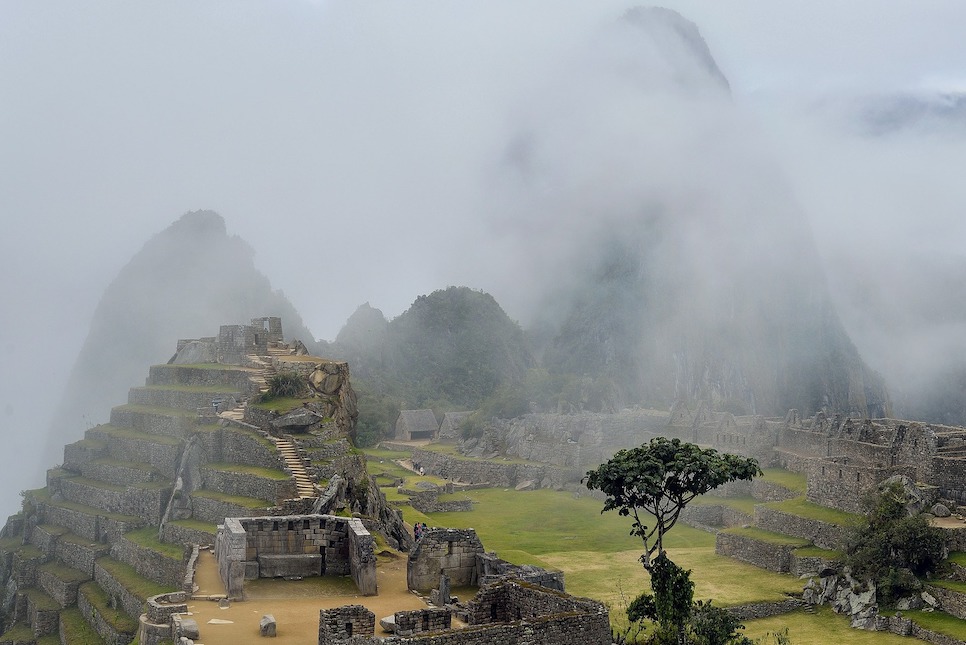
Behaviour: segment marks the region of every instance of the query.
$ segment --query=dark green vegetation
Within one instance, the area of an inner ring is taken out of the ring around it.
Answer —
[[[756,460],[719,452],[675,439],[659,437],[637,448],[619,451],[609,460],[594,470],[587,473],[585,480],[588,488],[599,490],[607,496],[602,512],[616,509],[621,516],[629,516],[633,519],[631,533],[642,540],[645,550],[641,557],[641,564],[649,571],[652,557],[663,552],[663,537],[676,523],[685,506],[697,497],[731,481],[750,480],[762,473]]]
[[[388,435],[400,409],[432,408],[438,415],[445,411],[476,410],[477,414],[465,422],[468,435],[478,434],[491,418],[512,418],[533,410],[611,412],[632,404],[665,409],[674,401],[672,375],[681,369],[656,339],[675,337],[694,322],[690,318],[680,328],[666,329],[667,321],[654,319],[655,313],[642,308],[647,299],[623,295],[656,288],[640,275],[640,258],[622,247],[608,258],[593,279],[605,285],[569,302],[570,314],[562,321],[547,322],[524,332],[489,294],[463,287],[452,287],[419,297],[405,313],[390,321],[367,304],[359,308],[324,352],[349,361],[359,399],[358,443],[367,446]],[[823,401],[837,401],[848,410],[869,408],[875,416],[886,416],[889,405],[880,381],[866,368],[833,317],[788,326],[797,341],[772,357],[766,356],[761,335],[744,344],[745,328],[730,330],[731,338],[711,360],[712,366],[694,365],[695,374],[734,364],[759,377],[733,390],[721,376],[722,392],[692,392],[689,396],[714,399],[718,408],[738,414],[759,413],[782,415],[790,408],[811,412]],[[868,383],[864,400],[850,401],[848,380]],[[787,371],[789,383],[775,383],[775,362],[797,365]],[[755,390],[756,407],[747,399],[749,387]],[[817,350],[831,356],[820,360],[809,354]],[[805,342],[813,335],[821,336],[822,343]],[[644,333],[652,326],[658,335]],[[643,347],[640,338],[651,339]]]
[[[298,398],[308,393],[308,384],[305,378],[296,373],[288,371],[279,371],[268,379],[268,390],[261,397],[261,402],[267,402],[274,399],[287,398]]]
[[[945,538],[941,530],[931,526],[922,514],[910,514],[907,508],[909,500],[901,485],[893,483],[877,494],[868,496],[864,501],[865,517],[850,538],[846,551],[846,562],[852,569],[854,577],[875,582],[881,602],[889,606],[899,599],[921,589],[920,579],[937,570],[945,559]]]
[[[418,298],[405,313],[387,322],[381,312],[364,305],[355,312],[326,352],[347,360],[352,367],[353,386],[359,396],[359,417],[357,436],[361,444],[370,445],[379,437],[387,436],[400,408],[431,408],[438,411],[475,409],[502,388],[520,384],[533,363],[521,327],[511,320],[490,295],[464,287],[452,287]]]

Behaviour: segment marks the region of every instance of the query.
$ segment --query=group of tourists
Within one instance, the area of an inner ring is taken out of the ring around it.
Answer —
[[[418,463],[420,462],[413,461],[412,464],[412,469],[420,475],[422,476],[425,475],[425,469]]]
[[[414,535],[417,542],[421,539],[422,535],[428,530],[427,524],[418,522],[414,524]]]

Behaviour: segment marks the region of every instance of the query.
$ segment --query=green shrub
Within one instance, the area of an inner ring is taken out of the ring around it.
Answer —
[[[900,484],[893,484],[880,492],[866,498],[863,504],[867,514],[851,536],[846,551],[846,562],[857,578],[874,582],[878,588],[880,601],[887,605],[919,589],[921,585],[918,579],[936,571],[945,559],[945,540],[941,529],[931,526],[922,514],[910,515],[907,510],[908,498]]]
[[[306,395],[308,392],[308,383],[305,378],[294,372],[287,372],[283,371],[275,374],[269,378],[267,383],[269,390],[262,395],[262,401],[266,401],[278,398],[294,398]]]

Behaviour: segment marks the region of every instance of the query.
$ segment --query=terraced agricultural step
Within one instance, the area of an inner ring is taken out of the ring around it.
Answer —
[[[62,478],[57,485],[63,500],[77,504],[85,504],[100,510],[104,513],[139,517],[148,524],[159,524],[172,487],[163,482],[134,483],[125,487],[82,477]]]
[[[217,524],[224,523],[226,517],[243,517],[268,515],[270,508],[274,506],[276,502],[247,497],[227,495],[217,491],[202,489],[191,493],[192,515],[193,519]]]
[[[38,583],[43,591],[57,602],[60,608],[66,608],[76,604],[77,592],[80,585],[91,579],[91,576],[83,571],[70,567],[60,561],[55,560],[42,565],[39,570]]]
[[[40,637],[57,633],[59,629],[59,615],[61,607],[57,601],[38,587],[23,590],[21,594],[26,597],[27,614],[25,618],[36,637]]]
[[[151,367],[147,381],[147,386],[179,386],[218,387],[241,391],[247,391],[250,376],[254,371],[250,368],[217,364],[201,364],[199,365],[156,365]]]
[[[187,435],[197,423],[198,417],[197,407],[186,409],[167,407],[157,407],[128,404],[112,408],[111,412],[110,425],[121,428],[130,428],[137,431],[155,435],[163,435],[176,438],[181,438]]]
[[[53,500],[48,491],[42,489],[38,491],[30,491],[29,495],[36,507],[43,523],[66,527],[79,536],[92,542],[101,542],[119,538],[122,534],[146,525],[141,517],[111,513],[99,508],[65,500]]]
[[[85,435],[88,439],[104,443],[107,447],[108,456],[119,461],[145,463],[149,464],[167,479],[174,480],[183,442],[177,438],[146,433],[129,428],[120,428],[109,425],[101,425],[87,431]]]
[[[194,411],[200,408],[211,408],[215,402],[234,400],[241,401],[246,397],[246,392],[236,388],[191,386],[166,385],[162,386],[150,386],[131,388],[128,395],[128,404],[133,405],[160,408],[174,408]]]

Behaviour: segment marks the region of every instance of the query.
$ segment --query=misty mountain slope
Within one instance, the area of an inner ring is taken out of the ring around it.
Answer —
[[[791,407],[810,414],[821,408],[863,416],[886,416],[891,406],[882,379],[866,366],[841,324],[832,304],[810,226],[753,124],[731,100],[726,81],[695,26],[671,10],[633,10],[606,30],[546,93],[555,99],[552,105],[535,98],[523,128],[509,137],[511,150],[500,170],[507,205],[497,221],[512,232],[541,229],[545,250],[532,244],[535,304],[531,317],[544,342],[536,351],[550,369],[615,380],[623,394],[621,404],[709,400],[738,413],[782,415]],[[541,109],[552,116],[540,120]]]
[[[387,323],[379,310],[363,305],[352,315],[329,348],[330,352],[350,361],[354,377],[366,380],[376,391],[403,399],[405,407],[421,407],[443,402],[456,407],[473,408],[502,385],[520,381],[533,363],[523,332],[507,315],[491,295],[465,287],[450,287],[417,297],[409,309]]]
[[[87,427],[106,420],[112,406],[126,402],[128,388],[143,378],[144,366],[168,361],[175,339],[209,335],[222,324],[247,324],[252,317],[281,316],[286,339],[298,338],[311,347],[313,339],[297,312],[281,292],[273,290],[267,278],[254,267],[252,247],[236,236],[228,236],[222,216],[208,210],[188,213],[153,237],[137,252],[106,289],[94,313],[90,330],[75,364],[47,438],[47,457],[56,460],[62,445],[81,437]]]

